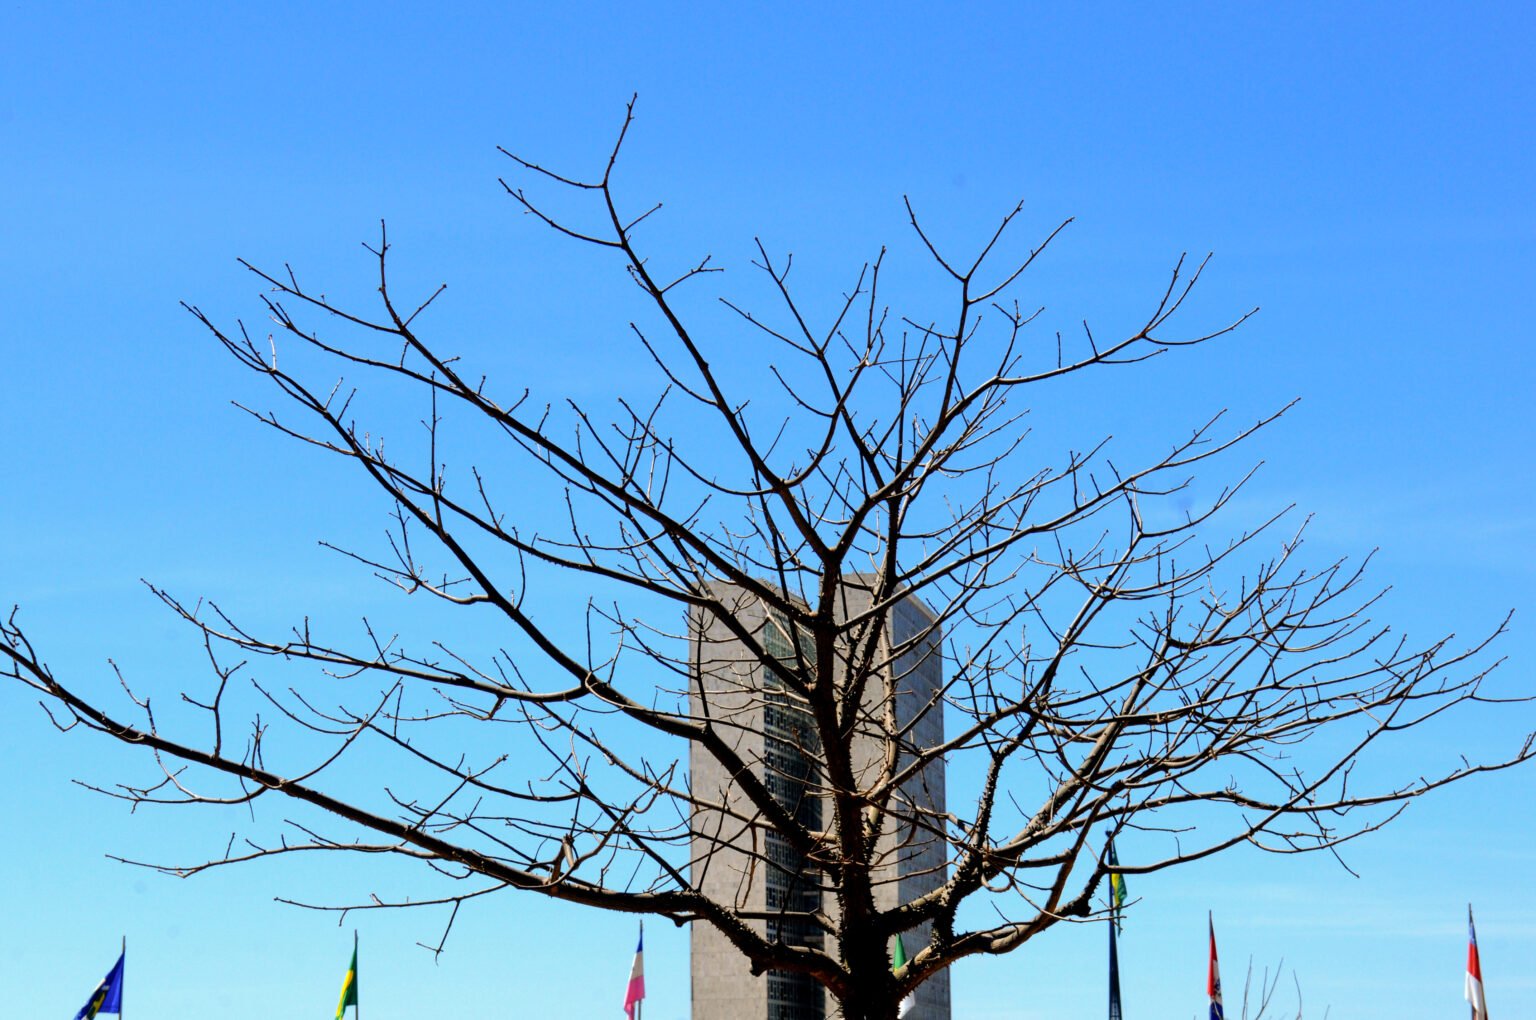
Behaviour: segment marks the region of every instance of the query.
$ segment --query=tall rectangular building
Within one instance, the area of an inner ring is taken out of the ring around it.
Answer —
[[[772,666],[762,662],[719,619],[697,613],[690,619],[691,657],[690,709],[695,718],[707,718],[780,802],[810,829],[830,823],[818,787],[819,744],[809,716]],[[758,813],[717,760],[695,744],[690,755],[690,782],[696,797],[713,805],[694,811],[691,863],[695,884],[709,896],[736,909],[756,931],[773,941],[821,947],[828,936],[805,914],[836,912],[818,873],[784,838],[753,819]],[[882,664],[866,690],[853,747],[856,780],[873,779],[885,752],[889,703],[904,744],[928,748],[942,742],[943,635],[923,602],[910,596],[894,607],[877,639],[876,661]],[[691,925],[693,1020],[829,1020],[834,1012],[821,987],[805,975],[775,972],[753,977],[744,958],[712,926]],[[876,846],[875,905],[884,910],[929,891],[945,881],[945,841],[924,826],[910,824],[914,815],[933,817],[944,812],[944,771],[942,759],[932,763],[902,787]],[[797,655],[787,623],[739,587],[721,586],[712,590],[771,658],[791,664]],[[910,1020],[950,1020],[948,974],[940,973],[920,987]],[[870,607],[870,591],[864,576],[845,577],[838,615],[853,621]],[[927,942],[926,924],[905,934],[909,956]],[[845,675],[846,660],[838,662],[834,675]]]

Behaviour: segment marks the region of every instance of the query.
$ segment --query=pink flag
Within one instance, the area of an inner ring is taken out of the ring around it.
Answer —
[[[624,1009],[629,1020],[635,1020],[640,1002],[645,996],[645,985],[643,967],[643,923],[642,923],[638,942],[625,997]]]
[[[1469,904],[1469,947],[1464,989],[1464,995],[1471,1007],[1472,1020],[1487,1020],[1488,1015],[1482,981],[1480,961],[1471,909]]]

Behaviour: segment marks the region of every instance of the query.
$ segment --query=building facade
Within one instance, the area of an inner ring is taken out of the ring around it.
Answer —
[[[777,801],[813,831],[829,823],[818,783],[819,744],[809,716],[770,663],[813,654],[807,647],[796,651],[786,624],[740,588],[714,590],[771,659],[765,664],[718,619],[697,614],[690,620],[691,662],[690,711],[696,719],[707,719],[764,782]],[[754,929],[771,940],[821,947],[828,936],[807,914],[834,915],[835,903],[824,893],[820,875],[781,835],[754,821],[756,811],[717,759],[695,744],[690,754],[690,782],[696,797],[712,806],[697,808],[692,821],[692,878],[702,892],[738,911]],[[911,596],[894,606],[878,639],[880,667],[867,688],[853,746],[856,780],[873,779],[884,757],[892,717],[905,745],[930,748],[943,741],[942,708],[943,661],[941,634],[929,609]],[[712,925],[691,926],[693,1020],[834,1020],[833,1003],[809,976],[781,971],[753,976],[741,954]],[[944,769],[939,759],[902,787],[876,846],[875,895],[877,908],[888,909],[932,890],[944,881],[947,852],[943,839],[915,820],[943,814]],[[950,1020],[948,973],[940,973],[921,985],[909,1020]],[[861,576],[846,577],[839,611],[845,620],[857,620],[870,606],[869,592]],[[910,956],[925,944],[929,933],[924,925],[903,935]],[[846,663],[838,663],[835,675],[844,675]]]

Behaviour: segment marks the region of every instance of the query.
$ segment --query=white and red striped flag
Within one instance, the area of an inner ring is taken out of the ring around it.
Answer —
[[[1208,993],[1210,1000],[1209,1020],[1224,1020],[1224,1010],[1222,1002],[1221,984],[1216,943],[1214,933],[1213,920],[1208,913],[1209,941]]]
[[[629,1020],[636,1020],[641,1002],[645,996],[645,985],[643,965],[643,922],[641,922],[639,937],[624,1002],[624,1009]]]
[[[1470,1003],[1472,1020],[1487,1020],[1488,1015],[1483,987],[1479,955],[1471,907],[1469,903],[1468,913],[1469,933],[1469,945],[1464,990],[1465,999]]]

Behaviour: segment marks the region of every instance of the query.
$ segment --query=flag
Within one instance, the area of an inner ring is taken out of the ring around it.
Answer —
[[[640,1001],[645,998],[645,984],[643,966],[643,921],[640,928],[639,937],[624,1002],[624,1009],[630,1020],[635,1020]]]
[[[1115,926],[1117,931],[1123,931],[1121,910],[1127,898],[1127,887],[1124,879],[1119,870],[1119,863],[1112,839],[1108,844],[1107,862],[1109,869],[1109,875],[1111,911]]]
[[[76,1015],[75,1020],[90,1020],[104,1013],[121,1014],[121,1009],[125,956],[125,950],[116,963]]]
[[[898,933],[894,943],[892,973],[899,978],[907,965],[908,961],[901,936]],[[898,1012],[898,1017],[907,1017],[916,1006],[914,990],[901,1001]]]
[[[1487,1020],[1488,1015],[1483,988],[1480,961],[1471,908],[1469,904],[1468,912],[1469,934],[1469,946],[1464,988],[1464,995],[1471,1007],[1471,1020]]]
[[[1109,1020],[1122,1020],[1122,1012],[1117,949],[1117,936],[1122,929],[1122,909],[1127,897],[1127,887],[1119,868],[1119,863],[1113,840],[1109,839],[1107,850],[1107,858],[1111,916],[1112,922],[1109,932]]]
[[[1210,1020],[1224,1020],[1224,1011],[1222,1003],[1221,985],[1216,944],[1214,933],[1213,920],[1208,916],[1210,950],[1208,974],[1208,995],[1210,999]]]
[[[344,979],[336,1012],[337,1020],[343,1017],[345,1009],[349,1006],[356,1008],[359,1002],[358,989],[358,957],[356,932],[354,935],[354,952]]]
[[[1109,929],[1109,1005],[1108,1014],[1109,1020],[1122,1020],[1122,1013],[1116,939],[1117,935],[1115,926],[1111,925]]]

